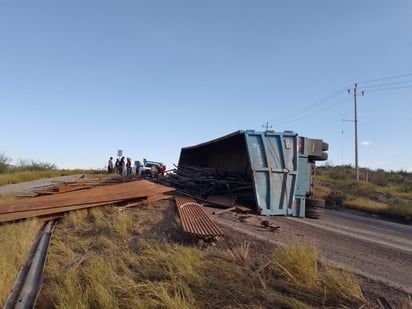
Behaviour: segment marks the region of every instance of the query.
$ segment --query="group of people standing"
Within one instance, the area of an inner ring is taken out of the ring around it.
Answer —
[[[115,162],[113,162],[113,157],[110,157],[110,158],[108,162],[108,173],[113,173],[115,172],[121,176],[123,176],[126,171],[126,176],[132,175],[132,162],[131,158],[127,157],[126,160],[124,156],[120,157],[122,158],[117,158]],[[140,176],[140,171],[141,165],[139,161],[135,161],[135,166],[136,174]]]

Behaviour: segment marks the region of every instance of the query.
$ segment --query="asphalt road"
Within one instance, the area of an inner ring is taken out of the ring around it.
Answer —
[[[358,223],[372,227],[379,228],[389,231],[397,232],[412,237],[412,226],[410,225],[400,224],[378,218],[368,215],[362,214],[364,213],[354,211],[353,213],[346,211],[344,212],[325,209],[324,213],[324,217],[332,217],[349,221],[354,223]]]

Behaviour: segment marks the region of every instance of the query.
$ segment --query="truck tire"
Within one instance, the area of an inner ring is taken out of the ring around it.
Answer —
[[[306,199],[305,210],[305,217],[307,218],[318,219],[321,217],[323,210],[323,209],[325,206],[325,201],[321,199]]]
[[[320,219],[321,215],[321,214],[320,210],[316,209],[306,208],[305,215],[306,218],[316,219]]]
[[[324,208],[325,206],[325,201],[322,199],[308,199],[310,198],[306,199],[306,207],[315,208]]]

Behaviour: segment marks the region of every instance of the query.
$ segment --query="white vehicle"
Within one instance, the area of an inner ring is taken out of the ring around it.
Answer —
[[[160,173],[161,173],[163,164],[160,162],[150,161],[146,161],[143,166],[141,174],[143,176],[154,176]]]

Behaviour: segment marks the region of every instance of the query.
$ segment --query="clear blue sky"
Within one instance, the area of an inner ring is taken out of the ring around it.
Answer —
[[[181,148],[199,144],[242,129],[264,130],[262,126],[267,122],[277,131],[292,130],[303,136],[323,139],[330,144],[329,161],[333,165],[354,164],[354,124],[353,97],[346,92],[358,82],[358,91],[365,90],[365,96],[358,96],[359,162],[361,167],[390,170],[412,170],[411,152],[412,114],[412,0],[386,1],[376,0],[354,1],[315,0],[311,1],[240,0],[180,1],[41,1],[0,0],[0,83],[1,129],[0,152],[17,164],[20,160],[52,163],[61,168],[104,168],[110,155],[116,157],[118,148],[134,160],[148,159],[164,162],[169,168],[178,163]]]

